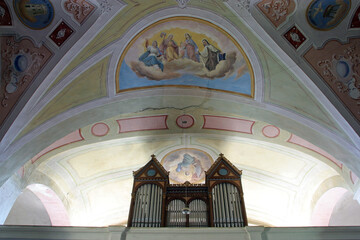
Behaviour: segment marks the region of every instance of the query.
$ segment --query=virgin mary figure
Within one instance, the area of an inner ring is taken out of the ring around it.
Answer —
[[[198,51],[199,51],[198,47],[194,41],[192,39],[189,33],[185,33],[185,39],[184,54],[184,58],[187,58],[192,60],[196,62],[199,62],[199,56]]]

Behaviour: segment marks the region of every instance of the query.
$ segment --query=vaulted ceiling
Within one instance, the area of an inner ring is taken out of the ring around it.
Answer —
[[[229,0],[225,1],[209,0],[81,0],[43,1],[1,0],[0,5],[1,80],[0,151],[0,208],[2,213],[0,223],[4,222],[15,201],[24,189],[35,191],[34,184],[41,184],[51,188],[65,206],[71,225],[100,226],[126,223],[131,194],[132,172],[145,164],[154,153],[161,162],[171,153],[181,150],[206,152],[213,162],[221,152],[243,172],[245,200],[250,223],[272,226],[293,226],[319,224],[317,214],[327,214],[326,225],[337,201],[345,192],[359,200],[360,152],[360,82],[359,53],[360,3],[348,0]],[[190,57],[185,33],[190,34],[197,50],[204,54],[203,38],[226,54],[226,59],[219,62],[214,70],[210,70],[205,63]],[[172,62],[170,50],[165,50],[160,64],[148,64],[138,58],[148,49],[143,45],[157,41],[159,49],[171,34],[180,49]],[[336,200],[328,201],[329,208],[321,213],[317,204],[330,191],[341,194]]]

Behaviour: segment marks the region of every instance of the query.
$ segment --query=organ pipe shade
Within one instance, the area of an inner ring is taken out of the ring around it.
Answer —
[[[185,209],[185,203],[182,201],[177,199],[169,202],[167,210],[167,226],[170,227],[185,227],[186,225],[186,215],[182,213],[183,209],[184,207]]]
[[[191,201],[189,205],[189,207],[191,211],[189,217],[189,227],[208,227],[208,220],[207,209],[207,205],[205,201],[198,199],[194,199],[196,200]]]

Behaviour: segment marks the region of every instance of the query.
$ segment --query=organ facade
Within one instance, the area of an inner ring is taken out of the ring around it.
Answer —
[[[128,224],[129,227],[242,227],[247,226],[247,220],[241,179],[242,171],[236,168],[230,161],[225,158],[221,153],[218,158],[205,173],[205,184],[192,184],[188,181],[182,184],[170,184],[169,178],[169,174],[152,154],[152,158],[145,166],[134,172],[134,180]]]

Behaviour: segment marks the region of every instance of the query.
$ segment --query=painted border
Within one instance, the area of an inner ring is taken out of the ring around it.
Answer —
[[[275,138],[279,136],[281,132],[279,128],[277,126],[273,125],[267,125],[262,128],[262,133],[265,137],[270,138]],[[277,129],[279,131],[277,135],[275,136],[271,136],[273,137],[268,136],[264,133],[264,129],[268,127],[273,127]]]
[[[119,129],[118,134],[127,133],[135,132],[140,131],[146,131],[161,130],[165,130],[169,129],[167,123],[167,121],[168,115],[157,115],[155,116],[147,116],[135,117],[129,118],[117,119],[116,121],[118,124]],[[128,131],[121,131],[121,126],[120,124],[121,120],[129,120],[133,119],[148,118],[153,118],[155,117],[165,117],[164,122],[165,124],[165,128],[149,129],[143,129]]]
[[[204,121],[202,128],[203,129],[217,130],[222,131],[227,131],[241,133],[249,134],[253,134],[253,127],[255,123],[255,121],[245,119],[230,117],[219,116],[213,115],[203,115]],[[206,118],[207,116],[211,117],[215,117],[224,118],[230,119],[243,121],[252,122],[251,126],[250,127],[250,132],[246,132],[233,130],[229,129],[210,128],[204,128],[204,127],[206,123]]]
[[[131,40],[127,45],[123,51],[119,60],[117,64],[115,80],[116,84],[116,93],[119,93],[131,91],[143,89],[157,88],[166,87],[191,88],[197,88],[211,90],[239,95],[250,98],[254,98],[255,86],[254,82],[255,82],[254,72],[252,66],[248,57],[238,42],[228,33],[223,29],[216,25],[206,20],[198,18],[185,16],[178,16],[174,17],[171,17],[157,21],[146,27],[142,30],[134,37]],[[138,87],[124,90],[120,90],[119,81],[119,76],[121,65],[129,49],[140,36],[145,32],[151,28],[162,23],[172,21],[177,21],[180,20],[196,21],[214,28],[222,33],[231,40],[241,53],[243,56],[249,70],[251,81],[251,96],[245,94],[224,90],[215,89],[197,86],[177,85],[162,85],[158,86]]]
[[[184,114],[182,115],[181,115],[177,117],[175,123],[176,121],[176,125],[180,128],[185,129],[192,128],[190,127],[194,126],[195,122],[195,119],[193,118],[194,117],[188,114]],[[185,116],[189,116],[192,120],[193,121],[191,125],[187,127],[183,127],[178,124],[178,120],[181,116],[182,117]]]

